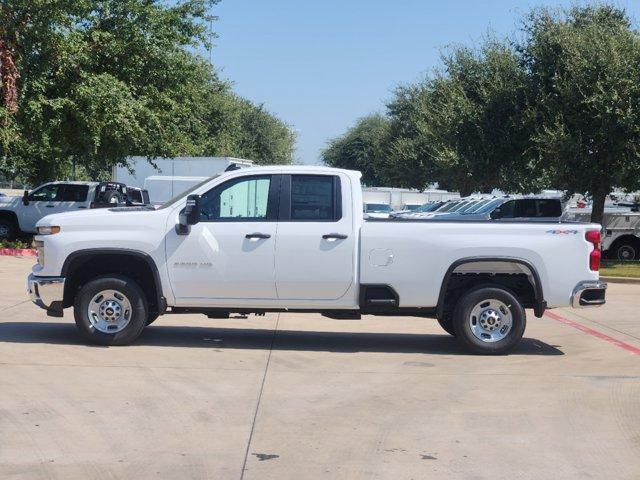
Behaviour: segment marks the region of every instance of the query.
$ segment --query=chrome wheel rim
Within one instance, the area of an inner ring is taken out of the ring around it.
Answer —
[[[511,330],[513,322],[510,306],[497,299],[487,299],[476,304],[473,308],[469,317],[469,325],[474,336],[480,340],[487,343],[491,343],[499,341],[505,338]]]
[[[119,291],[113,290],[103,290],[96,294],[91,300],[88,307],[88,317],[92,327],[103,333],[114,334],[123,330],[129,323],[131,319],[132,311],[131,303],[127,297]]]
[[[624,245],[618,249],[618,259],[621,260],[633,260],[635,257],[635,250],[632,246],[628,245]]]

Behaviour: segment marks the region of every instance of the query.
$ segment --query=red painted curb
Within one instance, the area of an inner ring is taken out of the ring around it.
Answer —
[[[640,349],[594,329],[585,326],[577,322],[568,319],[552,312],[546,311],[545,316],[564,324],[577,329],[587,334],[603,340],[620,348],[628,351],[635,355],[640,355]]]
[[[24,249],[4,248],[0,248],[0,256],[27,256],[34,257],[38,255],[35,249]]]

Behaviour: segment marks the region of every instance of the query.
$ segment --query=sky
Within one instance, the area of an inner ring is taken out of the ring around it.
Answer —
[[[586,1],[470,0],[222,0],[213,10],[219,18],[212,27],[218,35],[212,53],[212,60],[222,77],[231,81],[237,93],[265,107],[290,125],[297,134],[295,162],[309,164],[321,163],[320,155],[328,140],[343,133],[359,118],[373,112],[383,112],[396,86],[420,80],[439,65],[440,53],[450,45],[472,46],[490,32],[497,37],[516,36],[522,17],[534,6],[558,7],[591,3]],[[614,0],[612,4],[625,8],[635,20],[640,19],[640,0]]]

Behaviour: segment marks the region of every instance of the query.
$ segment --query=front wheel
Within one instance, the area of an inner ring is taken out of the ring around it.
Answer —
[[[455,337],[456,335],[455,330],[453,326],[453,318],[449,315],[446,316],[446,317],[442,319],[438,319],[438,322],[445,332]]]
[[[15,240],[18,232],[17,226],[16,226],[15,222],[9,219],[0,219],[0,240],[6,240],[10,241]]]
[[[518,344],[522,337],[526,326],[526,315],[523,307],[517,298],[507,290],[497,286],[479,288],[468,292],[459,299],[454,312],[453,323],[456,337],[464,347],[474,353],[494,355],[508,353]]]
[[[76,296],[74,304],[74,315],[77,327],[82,335],[91,342],[101,345],[123,345],[133,342],[142,332],[147,323],[148,309],[146,298],[140,287],[132,280],[126,277],[113,275],[100,277],[89,282],[82,287]]]

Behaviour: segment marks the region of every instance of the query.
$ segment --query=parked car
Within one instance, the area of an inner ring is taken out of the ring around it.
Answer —
[[[417,213],[406,217],[411,218],[434,219],[446,221],[480,221],[484,220],[503,221],[517,221],[525,219],[530,221],[553,222],[559,222],[563,214],[561,199],[551,198],[523,198],[501,197],[503,198],[484,199],[472,201],[462,202],[448,210],[436,210],[425,215]]]
[[[261,314],[276,311],[318,312],[328,317],[357,319],[362,314],[390,316],[405,315],[434,318],[470,352],[489,354],[506,353],[516,347],[526,327],[525,308],[532,308],[538,318],[549,308],[598,306],[605,303],[606,284],[598,280],[600,225],[586,223],[569,224],[518,222],[447,222],[404,219],[364,219],[359,172],[322,167],[272,166],[227,172],[195,186],[191,192],[166,203],[158,210],[116,208],[70,212],[47,216],[37,223],[38,261],[27,281],[32,301],[54,316],[62,316],[64,308],[73,307],[76,325],[88,341],[111,346],[132,343],[160,314],[202,313],[212,317],[228,317],[232,312]]]
[[[36,223],[47,215],[64,212],[96,208],[131,205],[148,205],[148,196],[140,189],[128,189],[124,184],[116,182],[49,182],[31,191],[25,191],[23,197],[0,197],[0,238],[11,239],[22,233],[31,234],[36,234]],[[133,202],[129,201],[129,195],[136,197]]]

